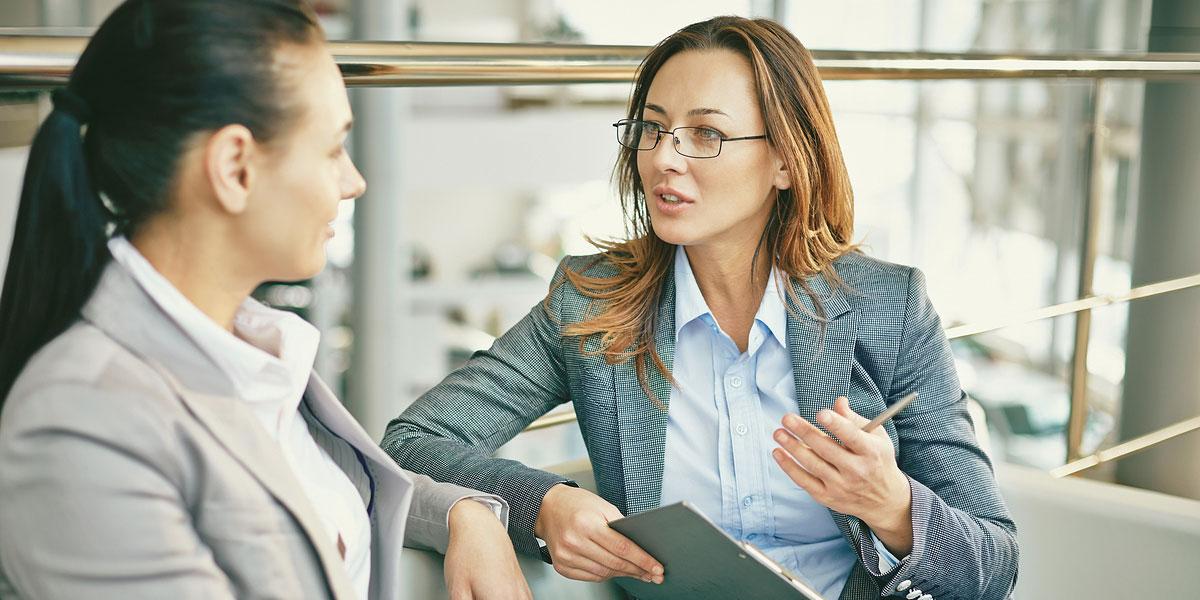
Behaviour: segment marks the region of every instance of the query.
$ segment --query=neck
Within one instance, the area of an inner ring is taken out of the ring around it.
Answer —
[[[258,283],[239,276],[227,266],[238,263],[228,253],[229,245],[194,227],[184,232],[180,222],[165,216],[144,225],[130,241],[155,269],[202,312],[220,326],[232,332],[236,311]]]
[[[754,259],[755,249],[751,244],[733,247],[691,246],[685,247],[689,262],[701,293],[710,305],[735,306],[751,306],[757,308],[765,289],[773,261],[760,246],[757,263]]]

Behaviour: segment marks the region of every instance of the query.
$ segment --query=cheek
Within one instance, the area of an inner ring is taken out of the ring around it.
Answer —
[[[640,180],[644,187],[652,178],[650,176],[652,173],[651,160],[648,152],[638,152],[636,158],[635,166]]]

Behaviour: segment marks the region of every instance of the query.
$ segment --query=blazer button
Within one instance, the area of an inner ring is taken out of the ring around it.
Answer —
[[[914,588],[904,597],[908,600],[917,600],[922,594],[922,590]]]
[[[929,594],[924,594],[917,600],[933,600],[933,596]]]
[[[904,591],[908,589],[912,584],[911,580],[905,580],[897,586],[897,591]]]

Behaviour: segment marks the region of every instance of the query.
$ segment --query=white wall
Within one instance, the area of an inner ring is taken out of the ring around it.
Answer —
[[[28,147],[0,148],[0,281],[3,281],[3,275],[7,265],[23,177],[24,167],[28,152]]]

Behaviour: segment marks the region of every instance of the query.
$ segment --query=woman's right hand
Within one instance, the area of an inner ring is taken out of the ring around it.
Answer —
[[[552,487],[545,496],[535,526],[535,535],[545,541],[557,572],[568,578],[585,581],[601,581],[618,576],[631,577],[650,583],[663,583],[663,568],[660,563],[629,539],[609,527],[608,522],[624,517],[617,508],[595,494],[579,488],[560,484]]]

